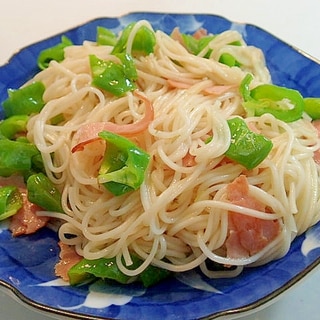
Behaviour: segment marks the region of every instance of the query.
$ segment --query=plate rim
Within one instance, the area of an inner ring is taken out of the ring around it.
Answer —
[[[277,40],[290,47],[295,51],[318,64],[320,64],[320,58],[317,58],[295,45],[284,40],[278,36],[271,32],[266,28],[261,27],[256,24],[252,23],[242,22],[230,19],[220,14],[208,13],[190,13],[174,12],[137,11],[131,11],[120,15],[110,16],[99,16],[95,18],[86,20],[82,23],[77,24],[60,32],[56,32],[46,37],[40,39],[24,46],[20,48],[11,54],[7,61],[0,65],[0,69],[11,63],[12,59],[13,59],[23,51],[34,45],[36,45],[39,43],[44,42],[52,38],[62,35],[67,32],[71,32],[83,26],[100,20],[107,19],[119,19],[136,14],[158,15],[197,16],[208,16],[222,19],[226,21],[231,23],[235,23],[241,25],[253,27],[267,33]]]
[[[320,256],[316,260],[288,281],[282,286],[276,290],[252,303],[233,309],[224,310],[211,315],[199,318],[200,320],[218,319],[219,317],[232,316],[242,316],[251,314],[266,308],[274,303],[289,291],[288,290],[301,283],[308,276],[312,275],[320,265]],[[45,313],[71,317],[72,319],[86,320],[114,320],[113,318],[109,318],[97,316],[94,316],[82,313],[76,313],[46,305],[35,301],[26,296],[18,289],[9,283],[1,279],[0,280],[0,288],[5,294],[11,293],[13,294],[16,301],[21,304],[26,304],[26,307],[31,307],[38,312],[47,312]]]

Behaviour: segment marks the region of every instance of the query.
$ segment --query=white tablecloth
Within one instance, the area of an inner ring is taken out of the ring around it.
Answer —
[[[0,64],[7,62],[11,55],[21,48],[39,40],[46,38],[98,17],[117,16],[135,11],[147,11],[185,13],[204,13],[221,15],[233,21],[250,23],[260,26],[281,39],[299,48],[320,60],[320,38],[319,34],[320,24],[319,14],[320,10],[320,0],[306,0],[302,1],[294,0],[174,0],[162,0],[158,1],[146,0],[119,0],[115,1],[105,0],[57,0],[53,1],[41,0],[1,0],[0,21]],[[303,319],[314,320],[319,318],[320,276],[320,269],[318,268],[304,280],[297,284],[270,306],[244,318],[249,320],[279,320],[287,319],[294,320]],[[0,318],[4,320],[28,319],[39,320],[53,319],[51,317],[38,313],[17,302],[10,296],[0,291]]]

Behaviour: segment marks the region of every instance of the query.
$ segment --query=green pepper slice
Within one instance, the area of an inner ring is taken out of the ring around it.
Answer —
[[[220,56],[219,61],[219,62],[226,65],[230,67],[235,67],[233,66],[240,67],[241,65],[241,63],[236,60],[235,57],[228,53],[224,53]]]
[[[57,188],[53,184],[45,174],[41,173],[30,175],[27,181],[28,200],[33,203],[37,204],[42,208],[46,210],[55,212],[59,212],[64,213],[61,203],[61,194]]]
[[[300,93],[296,90],[291,89],[270,84],[259,85],[250,91],[249,85],[253,78],[251,74],[247,74],[244,78],[240,86],[240,92],[242,95],[244,101],[243,105],[249,115],[261,116],[266,113],[269,113],[275,116],[276,118],[285,122],[291,122],[301,119],[304,109],[304,100]]]
[[[149,287],[159,282],[163,279],[167,278],[172,272],[150,265],[139,275],[134,277],[124,274],[118,267],[116,263],[116,258],[101,258],[93,260],[83,259],[78,263],[69,269],[68,273],[69,279],[71,285],[76,285],[82,283],[87,282],[96,278],[106,279],[113,280],[122,284],[126,284],[135,281],[141,282],[145,287]],[[144,262],[135,255],[130,255],[133,262],[129,269],[134,269],[138,267]]]
[[[7,140],[9,139],[2,139],[0,142],[0,176],[8,177],[13,174],[22,174],[27,171],[31,170],[33,166],[33,158],[39,155],[39,151],[33,144],[26,142]]]
[[[146,170],[149,163],[150,156],[143,150],[139,148],[131,141],[123,137],[107,131],[103,131],[98,134],[101,138],[107,141],[107,148],[99,172],[98,181],[102,184],[112,193],[117,196],[121,195],[134,190],[138,189],[144,180]]]
[[[267,156],[271,150],[273,146],[272,141],[260,134],[255,133],[249,129],[244,120],[238,117],[227,120],[230,129],[231,135],[231,143],[228,149],[225,154],[228,158],[235,161],[250,170],[254,168],[262,162]]]
[[[133,41],[132,46],[132,50],[131,50],[133,54],[145,54],[147,55],[154,52],[154,48],[156,43],[155,33],[146,26],[141,26],[137,32]],[[136,23],[137,22],[132,22],[125,27],[122,32],[119,38],[112,51],[112,54],[124,53],[126,49],[128,39]]]
[[[197,39],[191,35],[182,33],[181,35],[184,43],[185,48],[191,53],[195,55],[198,55],[212,40],[216,37],[213,35],[207,36],[201,37],[203,38]],[[212,51],[213,50],[209,50],[207,54],[206,53],[205,58],[209,57]]]
[[[153,31],[149,29],[149,28],[145,26],[141,26],[141,27],[136,34],[132,45],[132,50],[133,54],[143,54],[148,55],[154,52],[154,48],[156,43],[156,39]]]
[[[14,115],[0,122],[0,132],[2,136],[7,138],[8,139],[12,139],[14,138],[16,134],[27,131],[26,130],[26,126],[29,118],[29,116],[25,115]]]
[[[104,27],[100,26],[98,26],[97,29],[97,34],[96,41],[98,45],[108,45],[113,46],[115,45],[117,41],[117,37],[115,33],[114,33],[110,30]]]
[[[197,55],[217,36],[213,35],[204,36],[199,39],[196,38],[192,35],[182,33],[181,36],[183,40],[184,44],[184,45],[189,52],[195,55]],[[231,67],[235,66],[240,67],[241,65],[231,54],[227,53],[222,53],[219,59],[219,62],[226,65]],[[205,55],[204,58],[209,58],[212,52],[211,48]],[[233,42],[229,45],[239,46],[242,44],[238,41]]]
[[[133,60],[131,56],[127,54],[122,53],[115,55],[120,59],[123,64],[119,64],[112,61],[106,61],[100,59],[94,55],[90,55],[90,63],[91,69],[93,76],[92,84],[111,93],[116,96],[121,96],[129,91],[133,91],[136,87],[135,81],[137,78],[137,72],[135,68]]]
[[[22,197],[17,187],[13,186],[5,186],[0,188],[0,220],[3,220],[13,215],[18,212],[18,210],[22,207],[23,203]]]
[[[37,60],[38,66],[42,70],[47,68],[49,65],[50,61],[54,60],[58,62],[60,62],[64,60],[64,49],[68,46],[74,45],[73,44],[73,43],[68,37],[64,36],[61,37],[61,42],[56,45],[46,49],[42,50],[39,55]]]
[[[16,90],[10,89],[8,91],[8,97],[2,104],[3,108],[6,118],[15,115],[29,115],[39,113],[45,104],[43,100],[43,94],[45,90],[45,87],[42,82],[34,82],[29,85],[22,88]]]
[[[310,97],[308,98],[304,98],[305,107],[304,109],[307,114],[314,120],[320,119],[320,98],[314,98]]]

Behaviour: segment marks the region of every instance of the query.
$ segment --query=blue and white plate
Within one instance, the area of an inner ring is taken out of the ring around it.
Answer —
[[[57,234],[50,229],[46,228],[33,235],[13,238],[7,228],[7,222],[1,222],[0,227],[0,285],[9,289],[22,301],[39,310],[57,315],[73,317],[80,319],[182,319],[217,318],[221,316],[229,316],[259,308],[270,303],[275,297],[284,292],[320,264],[320,222],[305,234],[295,239],[289,253],[283,258],[261,267],[246,269],[238,278],[211,280],[207,279],[195,271],[183,274],[165,281],[147,290],[138,285],[126,286],[105,286],[99,281],[92,284],[76,287],[67,286],[54,276],[54,266],[58,259]],[[79,45],[84,39],[95,40],[96,26],[104,26],[117,32],[130,22],[142,19],[150,20],[154,28],[170,33],[174,27],[179,26],[182,32],[191,33],[202,27],[215,34],[228,29],[239,30],[247,43],[259,47],[264,51],[268,68],[271,72],[274,83],[299,90],[305,96],[320,96],[320,65],[315,60],[256,26],[232,22],[219,16],[194,14],[133,13],[119,18],[103,18],[94,20],[63,33]],[[17,88],[38,71],[36,61],[38,53],[43,49],[60,42],[61,34],[24,48],[12,58],[9,63],[0,68],[0,102],[7,98],[7,88]]]

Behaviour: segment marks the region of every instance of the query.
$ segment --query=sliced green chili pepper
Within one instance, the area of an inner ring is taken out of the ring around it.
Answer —
[[[0,121],[0,134],[9,139],[13,139],[17,133],[25,132],[26,131],[26,127],[29,117],[26,115],[16,115],[8,118],[4,120]]]
[[[224,53],[220,56],[219,61],[221,63],[227,65],[230,67],[234,67],[235,66],[240,67],[241,65],[241,63],[236,60],[231,54],[227,53]]]
[[[114,54],[121,53],[125,52],[128,38],[135,24],[135,22],[133,22],[129,24],[123,29],[121,34],[111,53]]]
[[[28,198],[29,201],[38,205],[42,208],[49,211],[60,212],[64,212],[62,208],[61,201],[61,194],[57,188],[56,188],[45,174],[41,173],[31,175],[27,180],[27,184]]]
[[[136,87],[135,81],[137,78],[137,74],[132,57],[130,55],[122,53],[115,55],[121,60],[122,64],[119,64],[112,61],[108,61],[102,60],[98,58],[94,55],[90,55],[90,64],[93,76],[92,84],[113,94],[117,96],[120,96],[129,91],[133,91]]]
[[[138,189],[144,180],[145,172],[149,162],[150,156],[143,150],[139,148],[129,140],[123,137],[107,131],[103,131],[98,134],[101,138],[107,141],[107,147],[101,167],[99,171],[98,181],[102,184],[112,193],[117,196]]]
[[[313,98],[309,97],[311,98],[305,98],[304,101],[304,109],[307,114],[314,120],[320,119],[320,98]]]
[[[259,85],[250,91],[249,85],[253,78],[251,74],[247,74],[240,85],[240,92],[244,100],[244,107],[250,115],[261,116],[262,114],[269,113],[275,116],[276,118],[285,122],[292,122],[301,118],[304,110],[304,102],[303,98],[299,92],[295,90],[270,84]]]
[[[117,37],[115,33],[114,33],[109,29],[99,26],[97,28],[97,37],[96,41],[98,45],[108,45],[113,46],[115,45],[117,41]]]
[[[133,41],[132,46],[132,53],[140,53],[148,55],[154,51],[154,47],[156,43],[155,33],[146,26],[141,26],[137,32]],[[131,32],[136,23],[137,22],[133,22],[129,24],[124,28],[122,32],[120,37],[112,50],[112,54],[122,53],[125,52],[127,46],[127,42]]]
[[[219,62],[229,66],[232,67],[234,66],[241,67],[241,63],[235,59],[236,58],[229,53],[224,53],[220,56],[219,61]],[[240,41],[235,41],[231,43],[228,45],[236,46],[240,46],[242,45]]]
[[[187,34],[181,34],[184,44],[187,50],[191,53],[195,55],[197,55],[217,36],[213,35],[210,35],[202,37],[198,39],[191,35]],[[231,67],[236,66],[241,66],[241,65],[231,54],[227,53],[223,53],[219,58],[219,62],[229,66]],[[205,55],[204,58],[209,58],[212,52],[211,48]],[[238,41],[233,42],[229,45],[233,45],[238,46],[242,44]]]
[[[154,32],[147,27],[146,26],[142,26],[137,32],[132,45],[132,52],[135,54],[139,53],[142,54],[148,55],[154,52],[154,48],[156,43],[156,40]]]
[[[96,278],[111,279],[123,284],[129,283],[128,282],[131,277],[130,277],[122,273],[117,266],[115,258],[108,259],[106,258],[102,258],[98,259],[91,260],[83,259],[71,268],[68,272],[69,280],[71,285],[75,285],[80,283],[87,282],[88,280]]]
[[[28,181],[26,180],[32,175],[40,172],[45,173],[45,169],[42,156],[40,152],[39,154],[34,155],[31,159],[32,165],[31,169],[26,171],[22,172],[23,178],[24,176],[24,181]]]
[[[78,263],[69,269],[68,274],[71,286],[89,281],[92,279],[99,278],[113,280],[123,284],[132,283],[130,282],[137,281],[141,282],[145,287],[149,287],[159,282],[163,279],[168,277],[172,272],[149,265],[139,276],[132,277],[125,274],[121,272],[116,263],[116,258],[102,258],[93,260],[83,259]],[[143,262],[143,261],[134,255],[131,256],[133,263],[128,269],[135,269],[139,267]]]
[[[237,40],[238,41],[234,41],[230,43],[228,44],[230,45],[237,46],[241,46],[242,45],[241,41]]]
[[[133,82],[133,81],[137,80],[138,77],[136,68],[132,56],[128,54],[123,53],[122,54],[118,54],[114,55],[116,56],[121,60],[124,73],[124,74],[127,78],[127,82],[129,80]]]
[[[18,212],[18,210],[22,207],[23,203],[22,197],[17,187],[13,186],[5,186],[0,188],[0,220],[3,220],[13,215]]]
[[[206,36],[203,37],[199,39],[197,39],[193,36],[188,34],[181,34],[184,44],[184,45],[189,52],[195,55],[197,55],[212,41],[215,37],[214,35]],[[210,48],[205,56],[205,59],[209,57],[212,51]]]
[[[6,177],[11,175],[17,173],[21,174],[32,169],[33,163],[33,158],[39,154],[38,149],[33,144],[25,142],[8,140],[9,139],[2,139],[0,142],[0,176],[4,176]]]
[[[40,52],[37,62],[40,69],[46,69],[49,65],[50,61],[54,60],[58,62],[60,62],[64,60],[64,49],[68,46],[74,45],[73,44],[73,43],[68,37],[64,36],[61,37],[61,42],[58,44],[52,47],[45,49],[44,50]]]
[[[155,266],[149,265],[139,276],[138,281],[141,281],[144,286],[145,287],[149,287],[155,284],[160,282],[164,279],[169,277],[171,274],[171,272],[165,269],[160,268]]]
[[[44,105],[45,104],[42,97],[45,90],[45,88],[42,82],[33,82],[33,83],[25,87],[16,90],[8,89],[8,98],[2,104],[6,118],[15,115],[28,115],[40,112]]]
[[[64,121],[65,121],[65,117],[64,114],[60,113],[59,114],[50,119],[51,126],[52,125],[56,125]]]
[[[254,168],[262,162],[267,156],[271,150],[273,146],[272,141],[260,134],[255,133],[249,129],[244,120],[238,117],[227,120],[230,129],[231,135],[231,143],[225,155],[230,159],[235,161],[250,170]]]

